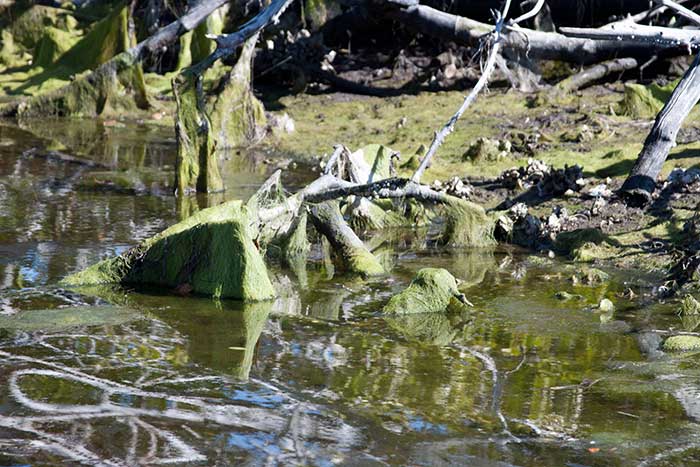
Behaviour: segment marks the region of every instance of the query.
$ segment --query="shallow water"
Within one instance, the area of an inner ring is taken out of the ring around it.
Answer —
[[[680,320],[671,304],[643,304],[649,279],[634,273],[610,270],[611,280],[597,285],[574,285],[571,280],[583,267],[543,260],[509,248],[492,251],[434,250],[409,232],[375,234],[370,242],[392,270],[391,276],[364,282],[335,276],[317,251],[306,269],[291,271],[272,265],[273,280],[282,297],[273,303],[248,304],[102,287],[70,292],[54,286],[59,279],[157,232],[194,210],[232,198],[247,198],[274,169],[265,150],[232,155],[224,170],[228,190],[225,196],[178,201],[167,193],[168,171],[175,161],[170,129],[110,126],[91,121],[0,126],[0,465],[104,464],[299,465],[686,465],[700,462],[700,372],[698,355],[670,356],[658,352],[658,335],[643,331],[672,328],[689,330],[698,324]],[[405,287],[417,270],[426,266],[447,268],[460,280],[474,308],[461,314],[387,319],[377,313],[389,296]],[[304,167],[288,170],[285,183],[292,188],[314,174]],[[616,302],[616,313],[605,316],[593,308],[604,296]],[[50,150],[83,158],[97,164],[80,164],[45,155]],[[581,294],[582,298],[562,302],[553,297],[559,291]],[[638,298],[633,302],[621,297],[630,287]]]

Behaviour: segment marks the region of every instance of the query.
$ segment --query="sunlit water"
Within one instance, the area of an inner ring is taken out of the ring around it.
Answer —
[[[271,274],[281,299],[252,305],[170,295],[161,291],[127,291],[101,287],[79,293],[55,287],[60,278],[152,235],[196,209],[237,197],[246,199],[275,168],[276,157],[263,151],[231,154],[224,171],[228,189],[225,197],[176,200],[167,189],[175,151],[170,130],[103,126],[97,121],[0,126],[0,465],[54,465],[62,463],[101,465],[173,464],[188,465],[570,465],[687,465],[700,462],[700,372],[697,355],[672,356],[658,352],[658,335],[645,332],[656,329],[690,329],[699,324],[680,320],[672,306],[645,301],[647,277],[616,271],[602,284],[574,285],[570,277],[581,273],[581,266],[541,261],[516,251],[449,251],[432,249],[410,232],[385,232],[369,239],[392,275],[364,282],[337,276],[317,253],[306,269],[291,271],[272,265]],[[461,280],[474,309],[460,314],[386,318],[377,313],[390,295],[404,288],[419,268],[445,267]],[[314,175],[308,168],[289,168],[285,182],[291,188]],[[92,167],[44,155],[50,150],[92,160]],[[615,314],[602,314],[593,307],[605,296],[617,304]],[[556,300],[558,290],[582,295],[582,299]],[[629,288],[638,296],[633,303],[622,296]]]

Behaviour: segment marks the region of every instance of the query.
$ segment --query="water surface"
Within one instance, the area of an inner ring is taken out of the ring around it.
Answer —
[[[70,292],[56,287],[58,279],[131,246],[198,209],[233,198],[247,198],[277,166],[278,155],[264,149],[229,154],[223,169],[228,189],[225,195],[176,200],[168,188],[175,152],[171,130],[76,121],[0,125],[0,465],[128,465],[167,463],[185,465],[484,465],[488,466],[593,465],[688,465],[699,462],[700,372],[697,354],[678,356],[659,353],[657,329],[694,329],[699,323],[679,319],[673,306],[644,301],[649,277],[611,270],[611,280],[589,285],[572,281],[574,275],[583,276],[582,267],[530,257],[525,252],[504,248],[493,251],[436,250],[412,232],[385,232],[370,239],[375,251],[392,270],[388,277],[364,281],[336,276],[317,250],[306,268],[291,271],[272,264],[270,273],[281,296],[276,302],[252,304],[177,296],[154,290],[128,291],[105,287]],[[474,308],[458,314],[386,318],[377,313],[390,295],[404,288],[419,268],[446,267],[460,280]],[[284,182],[292,189],[315,175],[309,168],[288,166]],[[593,306],[606,296],[617,304],[615,314],[600,314]],[[582,296],[563,302],[554,297],[559,290]],[[638,298],[627,300],[629,288]]]

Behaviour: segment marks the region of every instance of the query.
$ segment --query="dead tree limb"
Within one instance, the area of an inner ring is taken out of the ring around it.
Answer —
[[[343,264],[350,272],[364,276],[373,276],[385,274],[384,268],[347,223],[341,213],[337,202],[329,201],[320,204],[311,206],[310,211],[312,221],[317,230],[328,239],[334,251],[341,259]]]
[[[520,52],[532,59],[555,60],[581,64],[595,63],[620,56],[648,56],[661,50],[678,49],[679,54],[684,48],[675,41],[662,42],[619,41],[615,35],[603,40],[574,37],[552,32],[536,31],[514,25],[505,25],[502,35],[501,46],[502,50],[512,50]],[[427,35],[477,47],[485,34],[492,33],[492,27],[484,23],[438,10],[425,5],[421,5],[415,0],[389,0],[389,10],[385,13],[409,27]],[[695,34],[688,31],[681,33],[684,40]]]
[[[676,137],[681,125],[700,98],[700,53],[676,87],[669,99],[657,116],[651,131],[645,141],[644,146],[636,162],[621,189],[621,193],[631,204],[642,205],[649,202],[656,186],[656,181],[671,148],[675,145]]]
[[[570,91],[581,89],[599,80],[612,73],[620,73],[624,71],[636,68],[638,64],[637,60],[633,58],[621,58],[603,62],[585,69],[578,73],[563,80],[557,85],[561,90]]]
[[[619,54],[632,55],[626,52],[628,48],[641,47],[646,49],[647,54],[665,49],[676,49],[688,51],[697,48],[700,41],[700,31],[653,26],[642,25],[631,22],[623,21],[600,28],[583,28],[563,27],[559,30],[567,37],[571,39],[588,39],[600,43],[612,42],[617,45]]]

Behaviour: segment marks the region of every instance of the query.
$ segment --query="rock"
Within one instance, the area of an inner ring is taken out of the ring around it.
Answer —
[[[684,335],[670,336],[663,344],[663,350],[670,352],[680,352],[700,350],[700,337]]]
[[[419,313],[437,313],[446,311],[453,299],[464,300],[458,289],[456,280],[447,270],[439,268],[425,268],[417,272],[416,276],[406,289],[391,298],[381,311],[386,314],[397,315]]]
[[[614,305],[612,301],[606,298],[605,298],[600,301],[600,302],[598,306],[599,311],[603,313],[612,313],[615,309]]]
[[[462,159],[474,161],[480,160],[495,161],[501,160],[509,155],[511,151],[511,145],[509,141],[505,140],[495,140],[483,137],[480,137],[470,145],[464,154]]]
[[[585,298],[581,295],[577,294],[572,294],[565,291],[557,291],[554,296],[558,299],[564,301],[568,301],[574,299],[578,300],[582,300]]]
[[[115,283],[134,285],[150,285],[172,289],[182,288],[184,284],[189,284],[193,293],[222,298],[232,298],[247,301],[272,300],[276,295],[268,276],[266,267],[260,254],[252,239],[248,210],[238,200],[227,203],[200,211],[185,220],[142,242],[121,255],[104,260],[82,271],[67,277],[62,281],[62,285],[71,287]]]
[[[76,327],[106,325],[117,325],[142,318],[143,315],[135,310],[122,307],[108,306],[78,306],[66,308],[31,310],[23,311],[11,316],[0,316],[0,329],[6,329],[28,331],[56,331]]]

